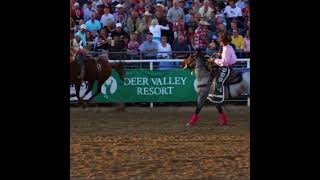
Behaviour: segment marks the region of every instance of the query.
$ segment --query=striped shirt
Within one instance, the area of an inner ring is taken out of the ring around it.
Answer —
[[[200,38],[202,37],[206,37],[207,34],[206,33],[205,29],[204,29],[200,27],[198,27],[195,31],[194,38],[195,36],[195,49],[200,48],[206,48],[206,43]]]

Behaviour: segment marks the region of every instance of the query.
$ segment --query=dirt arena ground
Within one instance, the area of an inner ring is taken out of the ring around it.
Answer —
[[[85,111],[80,108],[70,108],[71,127],[70,148],[70,174],[71,180],[107,180],[111,179],[132,180],[152,179],[157,180],[198,180],[202,179],[219,180],[250,180],[250,109],[245,106],[228,106],[228,113],[230,122],[228,126],[220,127],[218,123],[218,113],[214,106],[209,106],[204,108],[200,114],[200,119],[195,127],[185,127],[195,107],[128,107],[124,112],[120,112],[111,107],[101,108],[96,113],[96,108],[89,108]]]

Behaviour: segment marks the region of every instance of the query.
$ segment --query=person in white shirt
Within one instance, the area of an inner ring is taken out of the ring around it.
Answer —
[[[150,26],[149,25],[149,30],[153,35],[153,40],[154,40],[160,43],[161,37],[161,30],[169,30],[169,29],[168,25],[167,27],[161,25],[160,26],[158,21],[156,18],[152,20]]]
[[[161,39],[161,44],[160,42],[158,46],[158,50],[157,57],[160,59],[167,59],[171,58],[172,54],[172,49],[170,44],[168,43],[167,42],[167,38],[166,36],[162,36]],[[159,65],[159,70],[168,70],[176,67],[176,66],[175,62],[160,62]]]
[[[233,19],[240,20],[242,18],[242,12],[240,8],[235,6],[235,1],[233,0],[234,1],[230,1],[230,5],[225,8],[224,13],[226,17],[227,23],[227,29],[230,29],[230,24]],[[240,22],[239,20],[239,25],[240,23]]]
[[[172,53],[171,45],[168,43],[167,42],[167,38],[166,36],[162,36],[161,39],[161,43],[159,43],[158,48],[158,50],[157,57],[163,59],[167,59],[171,57]]]
[[[226,14],[227,18],[233,18],[240,17],[242,16],[242,12],[240,8],[238,6],[237,8],[234,1],[230,1],[230,5],[225,8],[224,13]]]

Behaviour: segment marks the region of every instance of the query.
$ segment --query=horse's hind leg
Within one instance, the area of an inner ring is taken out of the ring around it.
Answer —
[[[219,104],[216,104],[216,107],[219,113],[220,117],[220,125],[222,125],[222,126],[227,124],[228,123],[228,119],[225,113],[223,112],[221,103],[217,103]]]
[[[98,85],[97,90],[94,94],[94,95],[91,96],[87,102],[88,103],[93,99],[99,94],[101,93],[102,86],[104,81],[98,81]]]
[[[75,83],[76,96],[78,100],[78,105],[80,106],[82,103],[82,99],[80,97],[80,85],[82,84],[78,83]]]
[[[82,99],[91,91],[92,91],[94,81],[88,81],[87,88],[87,89],[81,98]]]

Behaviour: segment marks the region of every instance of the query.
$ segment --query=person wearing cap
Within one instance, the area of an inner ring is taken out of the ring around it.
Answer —
[[[115,32],[114,30],[111,34],[112,37],[117,36],[121,37],[120,38],[120,40],[123,40],[125,36],[129,36],[128,35],[127,33],[123,31],[123,27],[121,23],[117,23],[116,26]]]
[[[115,22],[119,22],[119,18],[120,14],[123,14],[124,15],[124,19],[127,20],[128,17],[124,9],[124,5],[120,4],[119,4],[115,6],[116,8],[116,12],[113,13],[114,18]]]
[[[210,24],[205,21],[201,21],[199,22],[199,26],[195,31],[195,35],[194,33],[195,39],[195,45],[196,51],[206,51],[206,48],[209,43],[207,37],[208,29],[207,29]]]
[[[104,7],[104,13],[101,18],[100,20],[100,24],[101,23],[103,27],[107,26],[109,20],[112,20],[114,23],[115,21],[114,15],[110,13],[110,9],[108,7]]]
[[[90,20],[87,21],[86,24],[87,31],[91,31],[90,32],[93,30],[100,31],[101,27],[101,25],[99,21],[97,20],[96,19],[96,13],[94,12],[92,12],[90,16]]]
[[[152,19],[152,14],[147,11],[144,14],[144,16],[142,22],[139,27],[138,30],[138,32],[143,41],[146,39],[146,35],[149,31],[149,27],[151,23]]]
[[[184,10],[178,6],[178,0],[173,0],[173,7],[171,7],[168,11],[167,16],[167,20],[172,23],[176,20],[179,15],[182,15],[184,18]]]
[[[209,100],[212,102],[217,103],[221,103],[223,98],[223,84],[225,80],[226,79],[227,79],[230,73],[232,65],[236,63],[237,57],[234,50],[229,44],[229,40],[227,36],[222,36],[220,40],[221,45],[223,46],[222,49],[222,54],[218,53],[214,55],[221,55],[221,59],[217,59],[213,56],[212,55],[209,61],[214,63],[217,64],[218,68],[216,71],[217,73],[213,76],[215,76],[214,79],[216,79],[216,83],[215,88],[212,92],[210,89],[210,92],[207,98]]]
[[[84,62],[85,56],[85,49],[84,51],[85,44],[82,40],[79,34],[76,34],[74,39],[72,43],[72,49],[74,50],[73,54],[74,60],[75,60],[79,63],[81,71],[79,76],[77,77],[82,80],[83,80],[85,71],[84,72],[85,66]]]
[[[156,57],[158,49],[158,43],[152,40],[153,34],[150,32],[149,31],[146,35],[146,41],[145,41],[141,44],[139,48],[141,50],[143,54],[145,59],[156,59]]]
[[[80,26],[80,30],[74,35],[78,35],[84,43],[85,45],[86,43],[86,29],[87,29],[85,24],[83,24]]]

